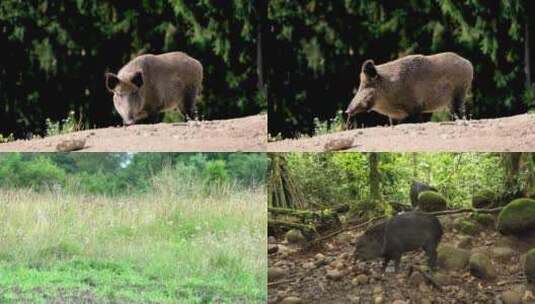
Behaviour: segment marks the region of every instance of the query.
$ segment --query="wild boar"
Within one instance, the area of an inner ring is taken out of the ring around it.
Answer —
[[[395,271],[399,270],[400,263],[402,254],[406,252],[423,249],[427,255],[430,268],[435,268],[437,255],[436,249],[443,235],[443,229],[438,219],[434,215],[418,212],[407,212],[393,217],[386,221],[373,226],[357,239],[353,256],[354,261],[359,259],[364,261],[381,257],[384,259],[383,270],[385,270],[390,260],[394,260],[395,264]]]
[[[110,73],[106,73],[106,88],[113,93],[113,100],[115,108],[122,118],[125,125],[130,125],[142,119],[154,117],[162,112],[178,108],[186,119],[195,118],[195,101],[202,87],[203,68],[200,62],[182,52],[171,52],[158,55],[147,54],[136,57],[120,69],[117,75]]]
[[[423,120],[423,114],[431,113],[448,107],[454,119],[459,118],[465,118],[465,97],[470,89],[473,78],[473,67],[471,62],[452,52],[447,52],[428,56],[420,55],[411,55],[380,65],[375,65],[373,60],[366,60],[362,66],[360,76],[360,84],[356,94],[345,111],[348,115],[348,119],[352,116],[359,113],[373,110],[390,118],[402,121],[409,117],[418,117],[417,120]]]

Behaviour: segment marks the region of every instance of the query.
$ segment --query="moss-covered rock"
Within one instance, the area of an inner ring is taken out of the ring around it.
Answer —
[[[499,232],[505,235],[510,234],[521,234],[530,231],[535,230],[535,200],[522,198],[514,200],[503,208],[498,217],[498,221],[497,228]]]
[[[285,236],[289,244],[299,244],[304,242],[305,240],[305,238],[300,230],[296,229],[292,229],[288,231]]]
[[[447,208],[447,200],[440,194],[436,192],[432,191],[424,191],[419,194],[417,202],[419,209],[425,212],[432,212],[444,210]]]
[[[475,194],[472,198],[472,207],[477,209],[484,208],[490,208],[495,204],[496,198],[496,194],[493,192],[489,190],[484,190],[480,192]]]
[[[470,256],[470,251],[462,249],[457,248],[449,245],[441,245],[437,250],[437,262],[439,267],[443,269],[450,270],[461,270],[465,268],[468,263]]]
[[[530,250],[529,250],[525,257],[524,264],[524,269],[526,278],[529,283],[535,283],[535,248],[534,248]]]
[[[481,228],[480,228],[479,224],[476,223],[468,218],[466,218],[460,217],[454,220],[453,226],[455,229],[464,234],[473,236],[480,232]]]
[[[469,260],[469,269],[471,274],[476,277],[485,280],[492,280],[496,278],[497,274],[495,267],[488,256],[482,253],[473,253]]]
[[[494,216],[490,214],[475,213],[471,215],[471,218],[476,222],[483,226],[488,227],[494,227],[495,225],[495,218]]]

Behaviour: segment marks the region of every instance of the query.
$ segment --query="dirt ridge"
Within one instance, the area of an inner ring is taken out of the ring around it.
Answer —
[[[317,136],[308,138],[294,139],[289,139],[268,143],[268,152],[307,151],[314,152],[331,150],[335,147],[340,147],[340,150],[351,151],[421,152],[425,151],[450,152],[520,152],[535,151],[535,114],[521,114],[514,116],[492,119],[468,120],[449,122],[432,122],[417,124],[402,124],[391,127],[378,127],[358,129]]]
[[[234,119],[203,121],[192,121],[185,123],[162,123],[150,125],[134,125],[126,127],[111,127],[87,130],[60,135],[30,140],[18,140],[0,145],[0,152],[55,152],[60,144],[70,141],[85,140],[84,147],[77,151],[86,152],[217,152],[261,152],[266,150],[267,138],[267,113]]]

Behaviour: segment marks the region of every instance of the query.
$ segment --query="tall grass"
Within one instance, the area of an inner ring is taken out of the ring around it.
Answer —
[[[78,301],[82,297],[90,297],[98,302],[208,303],[266,302],[266,197],[264,186],[245,188],[226,182],[215,182],[208,184],[191,175],[172,169],[167,169],[151,179],[151,191],[143,194],[126,194],[114,197],[99,196],[59,190],[43,191],[3,189],[0,193],[0,266],[4,274],[0,276],[0,302],[19,301],[44,302],[57,300]]]

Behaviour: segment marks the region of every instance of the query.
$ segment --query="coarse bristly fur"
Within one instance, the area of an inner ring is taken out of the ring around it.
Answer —
[[[186,118],[195,118],[195,101],[202,87],[203,73],[202,63],[182,52],[171,52],[158,55],[147,54],[136,57],[119,70],[118,74],[106,73],[106,87],[114,94],[113,98],[114,106],[123,119],[125,125],[133,124],[139,120],[157,115],[158,113],[178,108]]]
[[[425,113],[431,113],[448,107],[454,118],[465,118],[465,97],[470,89],[473,78],[473,67],[470,61],[452,52],[446,52],[428,56],[420,55],[411,55],[377,66],[372,60],[368,60],[363,63],[360,74],[360,83],[358,91],[347,108],[346,113],[350,116],[363,112],[372,110],[396,120],[403,120],[410,116],[420,117]]]

